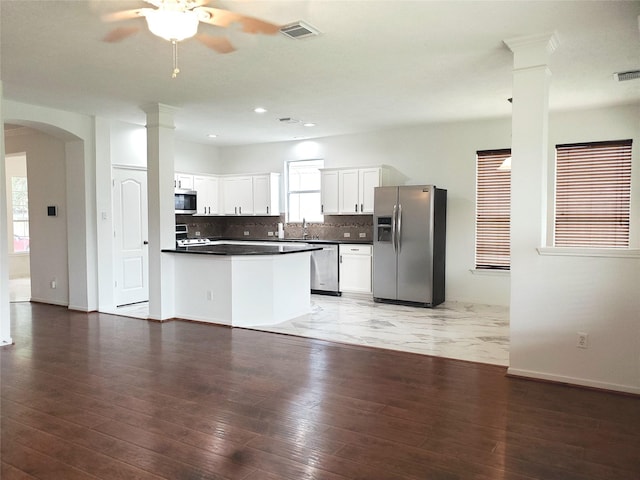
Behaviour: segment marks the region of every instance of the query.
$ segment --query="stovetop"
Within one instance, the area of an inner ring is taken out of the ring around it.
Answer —
[[[177,246],[182,247],[192,246],[205,245],[211,245],[213,242],[207,238],[187,238],[183,239],[178,239],[177,242]]]

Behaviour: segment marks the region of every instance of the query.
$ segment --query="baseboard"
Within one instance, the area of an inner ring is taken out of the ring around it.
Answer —
[[[41,299],[33,297],[31,297],[30,302],[46,304],[53,305],[68,307],[70,308],[67,302],[60,302],[48,299]]]
[[[507,376],[527,378],[572,385],[586,387],[594,389],[612,391],[640,395],[640,387],[602,382],[585,379],[544,373],[520,369],[508,368],[507,372]]]

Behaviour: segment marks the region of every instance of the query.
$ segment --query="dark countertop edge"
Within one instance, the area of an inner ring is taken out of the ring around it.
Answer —
[[[247,237],[242,238],[214,237],[207,237],[212,240],[219,241],[235,241],[258,242],[280,242],[303,243],[307,243],[312,244],[316,243],[331,244],[350,244],[369,245],[373,245],[373,241],[369,239],[364,240],[354,239],[331,240],[325,239],[311,239],[289,238],[279,239],[281,238],[270,237],[265,239],[245,238]]]
[[[207,246],[202,246],[188,247],[192,250],[186,248],[162,249],[161,252],[166,253],[191,254],[202,255],[233,256],[268,256],[309,252],[323,249],[320,247],[313,247],[303,248],[287,251],[257,251],[255,250],[243,252],[238,252],[208,251],[203,249],[202,247],[215,247],[215,245],[211,245]]]

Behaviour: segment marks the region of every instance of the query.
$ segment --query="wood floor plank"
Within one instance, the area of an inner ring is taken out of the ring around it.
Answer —
[[[508,377],[501,367],[260,332],[184,322],[158,323],[96,313],[71,312],[66,308],[22,302],[11,306],[13,346],[0,348],[0,424],[3,479],[78,479],[263,480],[380,480],[496,480],[640,480],[640,398]]]

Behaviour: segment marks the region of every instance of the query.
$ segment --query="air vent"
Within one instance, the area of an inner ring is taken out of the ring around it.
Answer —
[[[279,118],[279,121],[283,123],[288,123],[290,124],[295,123],[299,123],[299,120],[289,117],[282,117],[284,118]]]
[[[636,70],[634,71],[620,72],[614,73],[614,78],[619,82],[632,80],[640,78],[640,70]]]
[[[305,38],[313,36],[317,36],[321,33],[317,29],[306,23],[302,21],[299,21],[294,23],[286,25],[280,28],[280,32],[286,36],[291,38],[298,39]]]

